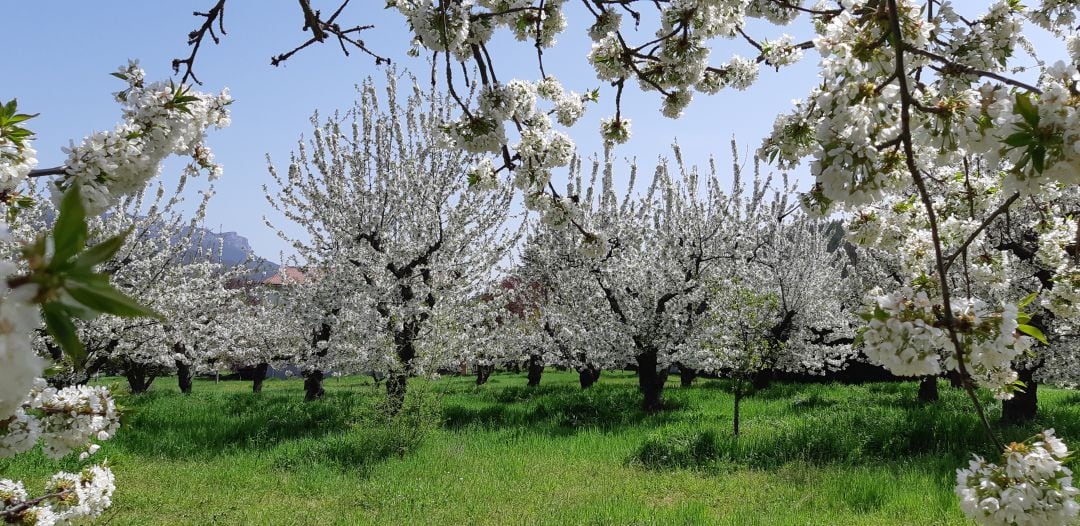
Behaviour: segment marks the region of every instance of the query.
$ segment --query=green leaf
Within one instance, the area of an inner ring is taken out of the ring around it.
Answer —
[[[1023,324],[1018,325],[1018,330],[1023,333],[1034,338],[1045,345],[1048,345],[1048,342],[1045,336],[1041,330],[1031,325]]]
[[[128,76],[125,74],[117,72],[111,72],[110,75],[119,79],[126,81],[128,80]]]
[[[93,272],[92,270],[83,268],[74,268],[64,273],[65,282],[82,284],[89,287],[110,287],[110,274]]]
[[[85,210],[82,204],[80,186],[76,183],[69,188],[61,201],[59,215],[53,228],[54,250],[54,255],[49,267],[55,270],[64,267],[69,259],[84,248],[88,233]]]
[[[1038,173],[1042,173],[1044,171],[1045,165],[1046,150],[1044,146],[1036,145],[1030,149],[1033,169]]]
[[[1028,132],[1022,131],[1014,133],[1006,138],[1004,141],[1008,146],[1015,147],[1029,146],[1035,142],[1033,136]]]
[[[86,357],[85,348],[79,339],[76,328],[64,306],[56,301],[42,305],[42,313],[47,332],[72,360],[77,368],[81,368]]]
[[[1026,122],[1033,127],[1037,127],[1039,124],[1039,116],[1038,111],[1028,95],[1024,93],[1017,93],[1015,97],[1016,103],[1014,107],[1016,113],[1022,116]]]
[[[36,117],[41,114],[16,114],[10,117],[7,121],[8,124],[14,124],[28,120]]]
[[[1038,296],[1038,292],[1036,291],[1021,299],[1017,306],[1020,308],[1024,308],[1031,304]]]
[[[74,264],[76,268],[89,269],[112,258],[123,246],[126,238],[132,230],[130,229],[93,246],[85,251],[77,255]]]
[[[115,289],[110,285],[92,284],[68,281],[65,285],[65,290],[77,301],[83,305],[95,311],[125,317],[147,317],[162,318],[158,314]]]

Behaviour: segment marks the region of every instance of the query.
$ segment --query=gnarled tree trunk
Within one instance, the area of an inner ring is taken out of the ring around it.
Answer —
[[[693,382],[697,375],[695,370],[681,363],[677,364],[680,374],[681,387],[688,388],[692,386]]]
[[[1020,369],[1018,371],[1019,380],[1025,384],[1024,391],[1015,393],[1012,399],[1002,401],[1002,423],[1008,425],[1022,423],[1034,419],[1037,415],[1037,394],[1038,384],[1034,377],[1036,369]]]
[[[588,389],[597,382],[601,374],[602,369],[593,365],[577,368],[579,376],[579,382],[582,389]]]
[[[407,391],[407,382],[412,370],[412,362],[416,355],[416,352],[411,335],[416,333],[414,327],[406,327],[406,330],[394,336],[397,343],[397,355],[401,368],[395,371],[390,372],[386,379],[387,405],[387,412],[391,415],[397,415],[403,407]]]
[[[253,369],[253,376],[252,393],[261,393],[262,391],[264,381],[266,378],[269,367],[268,363],[264,362],[257,364]]]
[[[740,377],[735,380],[733,388],[734,401],[733,414],[733,436],[737,439],[740,435],[740,412],[741,402],[743,395],[743,381]]]
[[[191,365],[181,360],[176,360],[175,362],[177,371],[178,385],[181,392],[185,394],[190,394],[192,391],[193,375]]]
[[[321,370],[305,371],[304,374],[305,401],[312,401],[321,399],[325,396],[325,391],[322,384],[324,378],[324,374]]]
[[[662,410],[662,392],[667,376],[667,371],[657,371],[658,361],[656,351],[649,350],[639,354],[636,358],[638,369],[639,388],[643,396],[642,409],[648,413],[654,413]]]
[[[125,370],[125,376],[129,384],[131,394],[138,394],[145,393],[150,387],[156,376],[151,371],[149,367],[139,364],[129,362],[128,366]]]
[[[530,355],[528,363],[528,381],[527,385],[530,387],[534,387],[539,386],[544,369],[544,364],[540,355],[533,354],[535,355]]]
[[[917,401],[921,403],[927,403],[934,402],[939,400],[938,384],[936,376],[924,376],[920,381],[917,398]]]
[[[476,385],[482,385],[486,383],[494,370],[494,364],[489,364],[487,365],[476,365]]]
[[[959,373],[955,370],[949,370],[945,375],[949,382],[952,388],[962,389],[964,387],[962,379]]]
[[[773,373],[771,369],[763,369],[755,372],[751,379],[751,384],[754,391],[760,390],[768,388],[771,384]]]

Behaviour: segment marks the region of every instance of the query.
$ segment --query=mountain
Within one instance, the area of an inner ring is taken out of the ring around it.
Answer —
[[[214,254],[214,260],[230,266],[242,264],[252,271],[246,277],[253,280],[262,280],[276,273],[280,265],[254,254],[249,242],[245,237],[235,232],[227,232],[217,233],[201,227],[195,227],[193,242],[197,242],[198,246],[192,246],[189,250],[191,254],[200,253],[207,253]]]

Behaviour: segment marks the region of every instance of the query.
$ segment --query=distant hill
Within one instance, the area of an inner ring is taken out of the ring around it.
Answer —
[[[198,246],[191,247],[191,253],[197,252],[214,254],[214,260],[227,265],[236,265],[243,264],[252,271],[247,278],[254,280],[262,280],[278,272],[279,265],[257,255],[253,251],[247,238],[235,232],[228,232],[216,233],[204,228],[196,227],[193,238],[195,240],[201,240]]]
[[[201,254],[212,253],[214,261],[230,266],[242,264],[252,271],[245,276],[249,279],[261,281],[277,273],[280,265],[255,254],[246,238],[236,232],[231,232],[216,233],[208,229],[200,227],[195,227],[194,240],[201,240],[201,244],[189,248],[186,255],[190,257],[197,257]],[[51,227],[54,220],[54,214],[49,209],[44,215],[44,222]],[[160,224],[155,227],[151,227],[151,231],[160,236]],[[189,231],[189,227],[183,227],[182,231],[185,236]],[[216,255],[220,246],[220,258]]]

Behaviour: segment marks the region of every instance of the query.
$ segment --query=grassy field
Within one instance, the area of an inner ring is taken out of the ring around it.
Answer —
[[[925,407],[915,403],[915,383],[854,386],[777,384],[743,401],[743,436],[731,437],[732,397],[724,380],[700,380],[687,390],[670,381],[664,395],[672,409],[653,417],[640,413],[634,377],[629,373],[605,373],[599,384],[584,393],[576,386],[576,375],[548,371],[540,388],[526,388],[523,375],[499,374],[479,388],[468,377],[414,383],[408,411],[390,421],[376,409],[383,396],[367,378],[329,379],[326,400],[304,404],[300,380],[268,381],[262,395],[251,395],[248,382],[197,381],[194,395],[180,395],[171,379],[160,379],[148,395],[120,397],[125,409],[124,428],[97,454],[114,468],[118,485],[114,507],[104,519],[110,524],[577,524],[896,525],[966,524],[952,493],[955,468],[965,463],[969,451],[991,454],[961,393],[942,384],[942,401]],[[1065,440],[1080,438],[1080,393],[1040,388],[1041,418],[1029,427],[1000,430],[1009,439],[1023,438],[1044,427],[1056,427]],[[78,469],[74,458],[53,462],[37,452],[0,462],[0,475],[38,485],[57,469]]]

